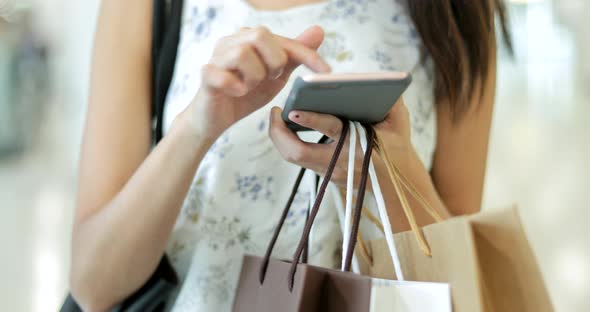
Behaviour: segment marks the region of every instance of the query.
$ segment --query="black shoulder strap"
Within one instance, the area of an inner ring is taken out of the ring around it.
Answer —
[[[183,5],[183,0],[154,0],[152,35],[152,105],[153,131],[153,142],[157,143],[162,137],[162,124],[164,104],[173,74],[180,35]],[[179,283],[178,277],[166,254],[164,255],[154,273],[144,285],[111,312],[128,312],[163,311],[166,300]]]
[[[154,9],[152,33],[152,100],[153,142],[157,144],[163,135],[162,130],[164,105],[173,74],[176,60],[182,22],[183,0],[154,0]]]

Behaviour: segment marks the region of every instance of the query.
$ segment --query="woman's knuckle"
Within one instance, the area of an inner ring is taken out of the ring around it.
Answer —
[[[281,50],[279,53],[277,53],[274,59],[272,66],[272,70],[279,70],[285,67],[288,61],[288,58],[285,52]]]
[[[222,37],[216,41],[215,46],[215,51],[219,50],[223,47],[224,47],[226,42],[230,40],[230,36],[224,36]]]
[[[266,77],[266,72],[264,68],[261,68],[261,69],[254,72],[253,75],[253,79],[257,81],[261,81],[265,79]]]
[[[222,88],[225,88],[230,86],[232,82],[232,79],[228,76],[226,75],[220,78],[220,84]]]
[[[212,65],[208,63],[204,65],[200,68],[201,75],[203,76],[210,72],[212,69]]]
[[[286,159],[288,162],[295,163],[299,163],[303,162],[306,158],[307,154],[307,150],[304,145],[298,144],[292,146],[286,155]]]
[[[286,52],[282,50],[281,50],[278,56],[278,60],[279,66],[284,67],[286,65],[288,61],[288,57]]]
[[[276,144],[279,142],[280,138],[280,132],[281,130],[271,119],[269,123],[268,132],[268,134],[271,140],[275,145],[275,146],[280,153],[285,158],[284,156],[286,155],[282,149],[280,144]]]
[[[207,78],[211,76],[214,72],[215,74],[215,66],[211,64],[204,64],[200,69],[200,74],[202,79],[207,80]]]
[[[321,61],[322,59],[320,55],[317,52],[313,51],[309,56],[309,60],[313,63],[317,63]]]
[[[257,27],[254,31],[254,40],[261,41],[259,40],[264,40],[269,37],[270,33],[270,32],[267,27],[261,26],[259,27]]]
[[[244,44],[242,45],[241,45],[236,49],[235,56],[238,60],[242,61],[246,59],[249,55],[250,51],[250,47],[248,45]]]
[[[326,134],[331,137],[336,137],[340,135],[341,133],[341,129],[342,127],[340,123],[338,122],[339,123],[335,123],[330,127],[329,127]]]
[[[283,157],[287,162],[292,163],[296,163],[296,160],[292,152],[285,152],[281,153]]]

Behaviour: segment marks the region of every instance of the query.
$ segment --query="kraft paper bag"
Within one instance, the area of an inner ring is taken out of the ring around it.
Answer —
[[[394,234],[403,270],[409,279],[421,281],[448,282],[451,287],[454,312],[501,311],[530,311],[541,312],[554,310],[540,271],[521,224],[517,207],[495,211],[483,212],[471,216],[459,217],[424,227],[423,231],[432,252],[432,257],[425,256],[420,249],[412,232]],[[362,257],[358,257],[361,272],[371,276],[391,279],[395,278],[392,262],[387,251],[387,242],[383,239],[366,242],[367,248],[372,257],[373,265],[368,264]]]
[[[417,281],[445,282],[450,284],[454,312],[503,311],[541,312],[554,310],[534,255],[522,226],[517,207],[507,209],[483,212],[468,216],[457,217],[445,220],[435,217],[437,223],[418,229],[415,223],[412,231],[395,234],[394,238],[399,254],[399,264],[406,278]],[[396,271],[389,255],[387,240],[383,238],[360,243],[369,257],[357,256],[359,271],[370,276],[387,279],[396,279]],[[411,186],[405,189],[427,208],[427,204]],[[386,164],[391,174],[396,171],[394,164],[387,160]],[[383,224],[376,224],[378,228],[383,228]],[[368,218],[375,220],[375,216]]]

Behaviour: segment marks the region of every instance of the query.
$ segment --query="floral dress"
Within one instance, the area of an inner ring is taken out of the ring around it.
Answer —
[[[167,250],[182,282],[167,308],[172,311],[230,311],[241,268],[242,257],[245,253],[259,255],[263,254],[291,189],[299,168],[282,160],[268,136],[268,123],[271,106],[283,106],[291,85],[292,79],[272,102],[232,126],[215,142],[199,166],[172,233]],[[219,38],[236,32],[241,27],[265,26],[275,33],[293,38],[311,25],[321,25],[327,35],[319,51],[335,72],[370,72],[391,70],[412,71],[414,80],[404,96],[411,116],[412,141],[425,167],[430,168],[436,139],[435,113],[433,103],[432,66],[420,64],[420,41],[403,4],[395,0],[329,0],[276,12],[258,10],[249,5],[246,0],[186,0],[177,61],[164,112],[164,130],[169,129],[174,117],[188,105],[198,90],[200,82],[200,67],[209,60],[215,44]],[[326,196],[315,223],[310,244],[310,263],[327,267],[338,267],[340,257],[341,233],[336,204],[338,194],[332,190],[332,196]],[[301,234],[307,210],[314,196],[315,176],[309,172],[297,194],[292,210],[283,229],[273,256],[282,259],[290,259]],[[318,140],[321,134],[310,132],[299,135],[306,141]],[[298,68],[291,79],[308,72],[306,68]]]

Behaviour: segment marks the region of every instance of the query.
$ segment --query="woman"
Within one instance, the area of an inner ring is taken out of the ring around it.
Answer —
[[[279,114],[289,87],[290,79],[302,74],[301,64],[314,72],[366,72],[388,70],[411,71],[415,80],[400,102],[396,104],[385,121],[375,126],[402,171],[438,210],[450,216],[471,213],[480,209],[495,86],[496,49],[493,16],[504,8],[498,0],[471,2],[448,1],[342,0],[311,1],[307,0],[191,0],[186,2],[177,62],[164,113],[165,137],[150,151],[150,65],[151,6],[140,0],[104,0],[97,29],[90,98],[80,166],[79,199],[74,230],[71,277],[72,291],[79,304],[92,312],[108,309],[138,289],[154,271],[164,251],[168,252],[183,282],[168,308],[180,311],[230,311],[243,253],[262,254],[300,165],[323,175],[335,145],[310,144],[319,134],[305,134],[304,141],[287,129]],[[317,220],[311,246],[310,263],[333,267],[337,265],[340,232],[333,198],[327,198]],[[301,230],[316,178],[309,174],[283,231],[275,257],[289,259]],[[304,112],[292,112],[290,119],[336,140],[342,125],[336,117]],[[395,231],[408,229],[395,194],[389,191],[386,199]],[[342,156],[334,177],[336,184],[345,184],[347,158]],[[375,158],[378,174],[387,177],[380,160]],[[429,224],[428,215],[418,214],[420,224]],[[393,190],[391,184],[383,183],[382,188]]]

